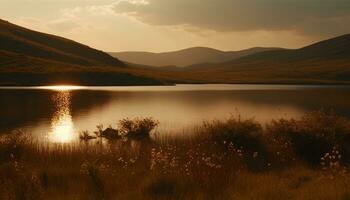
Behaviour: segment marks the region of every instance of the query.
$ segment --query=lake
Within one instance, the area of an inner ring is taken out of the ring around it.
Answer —
[[[342,86],[312,85],[305,86],[297,85],[215,85],[202,85],[150,86],[134,87],[91,87],[67,86],[25,87],[0,87],[0,134],[6,134],[17,130],[21,130],[41,141],[53,143],[70,143],[78,140],[79,132],[86,130],[94,131],[97,124],[103,124],[106,128],[109,124],[115,127],[118,121],[123,118],[146,117],[152,117],[160,122],[157,135],[185,137],[190,134],[193,129],[205,120],[226,119],[232,115],[244,118],[253,118],[260,122],[267,122],[273,119],[299,117],[307,112],[320,110],[331,111],[341,116],[350,117],[350,86]]]

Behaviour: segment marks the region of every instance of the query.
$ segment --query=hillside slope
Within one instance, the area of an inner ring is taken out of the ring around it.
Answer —
[[[0,20],[0,85],[17,86],[52,85],[61,84],[88,85],[159,85],[164,83],[152,78],[143,76],[142,74],[136,74],[130,71],[128,66],[122,62],[106,53],[68,39],[34,31],[12,24],[6,21]]]
[[[254,67],[266,67],[267,64],[272,65],[272,64],[277,65],[290,64],[297,63],[310,62],[314,63],[318,61],[321,62],[328,61],[326,62],[335,61],[350,61],[350,34],[346,34],[341,36],[329,39],[298,49],[292,50],[288,50],[284,49],[267,51],[254,54],[242,57],[237,59],[233,59],[228,62],[224,62],[216,64],[212,64],[211,66],[236,66],[253,63],[257,65]],[[203,64],[203,68],[210,66]],[[196,67],[199,68],[199,65]]]
[[[30,30],[10,23],[6,21],[0,20],[0,59],[5,57],[8,59],[1,59],[0,66],[5,66],[14,65],[18,66],[31,65],[36,65],[40,63],[40,61],[36,59],[45,60],[43,63],[47,65],[52,62],[55,66],[55,62],[64,63],[72,65],[87,66],[124,66],[124,63],[101,51],[94,49],[82,44],[60,37]],[[35,60],[35,63],[27,62],[29,60]]]
[[[291,80],[295,81],[305,79],[320,81],[350,81],[350,34],[341,36],[326,40],[299,49],[291,50],[275,50],[257,53],[243,57],[227,62],[212,64],[204,64],[196,65],[186,68],[187,73],[202,74],[202,77],[219,80],[219,77],[223,78],[223,74],[226,74],[228,79],[235,80],[247,79],[251,80],[258,79],[268,79],[269,81],[286,80]],[[210,73],[210,77],[204,75]]]
[[[217,63],[224,62],[239,58],[245,56],[253,54],[270,50],[276,49],[278,48],[260,48],[260,47],[248,49],[240,51],[222,51],[210,48],[202,47],[195,47],[193,48],[185,49],[178,51],[160,53],[140,52],[128,52],[110,53],[110,55],[117,57],[126,62],[144,65],[155,66],[159,67],[170,66],[186,67],[187,66],[202,63]]]

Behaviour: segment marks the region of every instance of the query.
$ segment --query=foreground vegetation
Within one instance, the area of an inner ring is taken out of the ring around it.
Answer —
[[[279,199],[350,199],[350,175],[347,170],[350,163],[350,120],[330,114],[317,112],[308,114],[299,119],[279,119],[263,125],[251,119],[246,120],[239,117],[233,117],[225,121],[204,122],[203,126],[194,129],[196,136],[184,139],[165,138],[156,132],[149,136],[150,131],[157,126],[157,122],[151,119],[121,120],[117,129],[99,127],[95,133],[85,132],[81,134],[81,144],[66,144],[42,145],[30,140],[24,133],[19,132],[3,136],[1,140],[0,151],[0,199],[72,199]],[[112,137],[106,132],[113,133]]]

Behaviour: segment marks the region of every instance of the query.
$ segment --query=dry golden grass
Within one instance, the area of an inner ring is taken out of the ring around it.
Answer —
[[[90,141],[82,141],[80,145],[66,144],[44,145],[31,141],[23,132],[2,137],[0,145],[0,199],[162,199],[346,199],[350,198],[350,176],[345,158],[340,157],[345,149],[340,148],[347,136],[342,141],[326,140],[336,145],[337,149],[331,147],[330,151],[318,158],[318,165],[311,165],[298,151],[298,147],[288,142],[290,130],[294,130],[293,134],[318,134],[312,130],[326,130],[329,134],[335,129],[339,137],[350,134],[348,128],[349,121],[342,118],[321,113],[314,113],[297,120],[285,120],[284,124],[279,121],[270,123],[268,129],[251,120],[237,119],[231,119],[221,122],[210,122],[198,129],[198,137],[183,139],[171,139],[159,140],[145,139],[140,140],[122,139],[107,141],[101,138]],[[327,123],[317,123],[325,119]],[[279,131],[280,137],[275,136]]]

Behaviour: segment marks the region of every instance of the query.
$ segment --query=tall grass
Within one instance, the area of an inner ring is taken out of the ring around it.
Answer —
[[[348,168],[349,138],[349,120],[330,114],[317,112],[308,114],[299,119],[281,119],[262,125],[251,119],[231,118],[225,121],[205,122],[201,127],[196,129],[196,137],[184,139],[171,139],[159,141],[144,137],[126,137],[122,139],[109,139],[107,145],[101,142],[91,143],[82,141],[80,145],[40,145],[32,141],[22,133],[10,134],[2,138],[0,144],[0,199],[162,199],[346,199],[350,197]],[[150,119],[144,129],[137,125],[129,126],[128,131],[142,130],[142,133],[149,132],[158,124]],[[144,124],[137,121],[129,120],[127,124]]]

